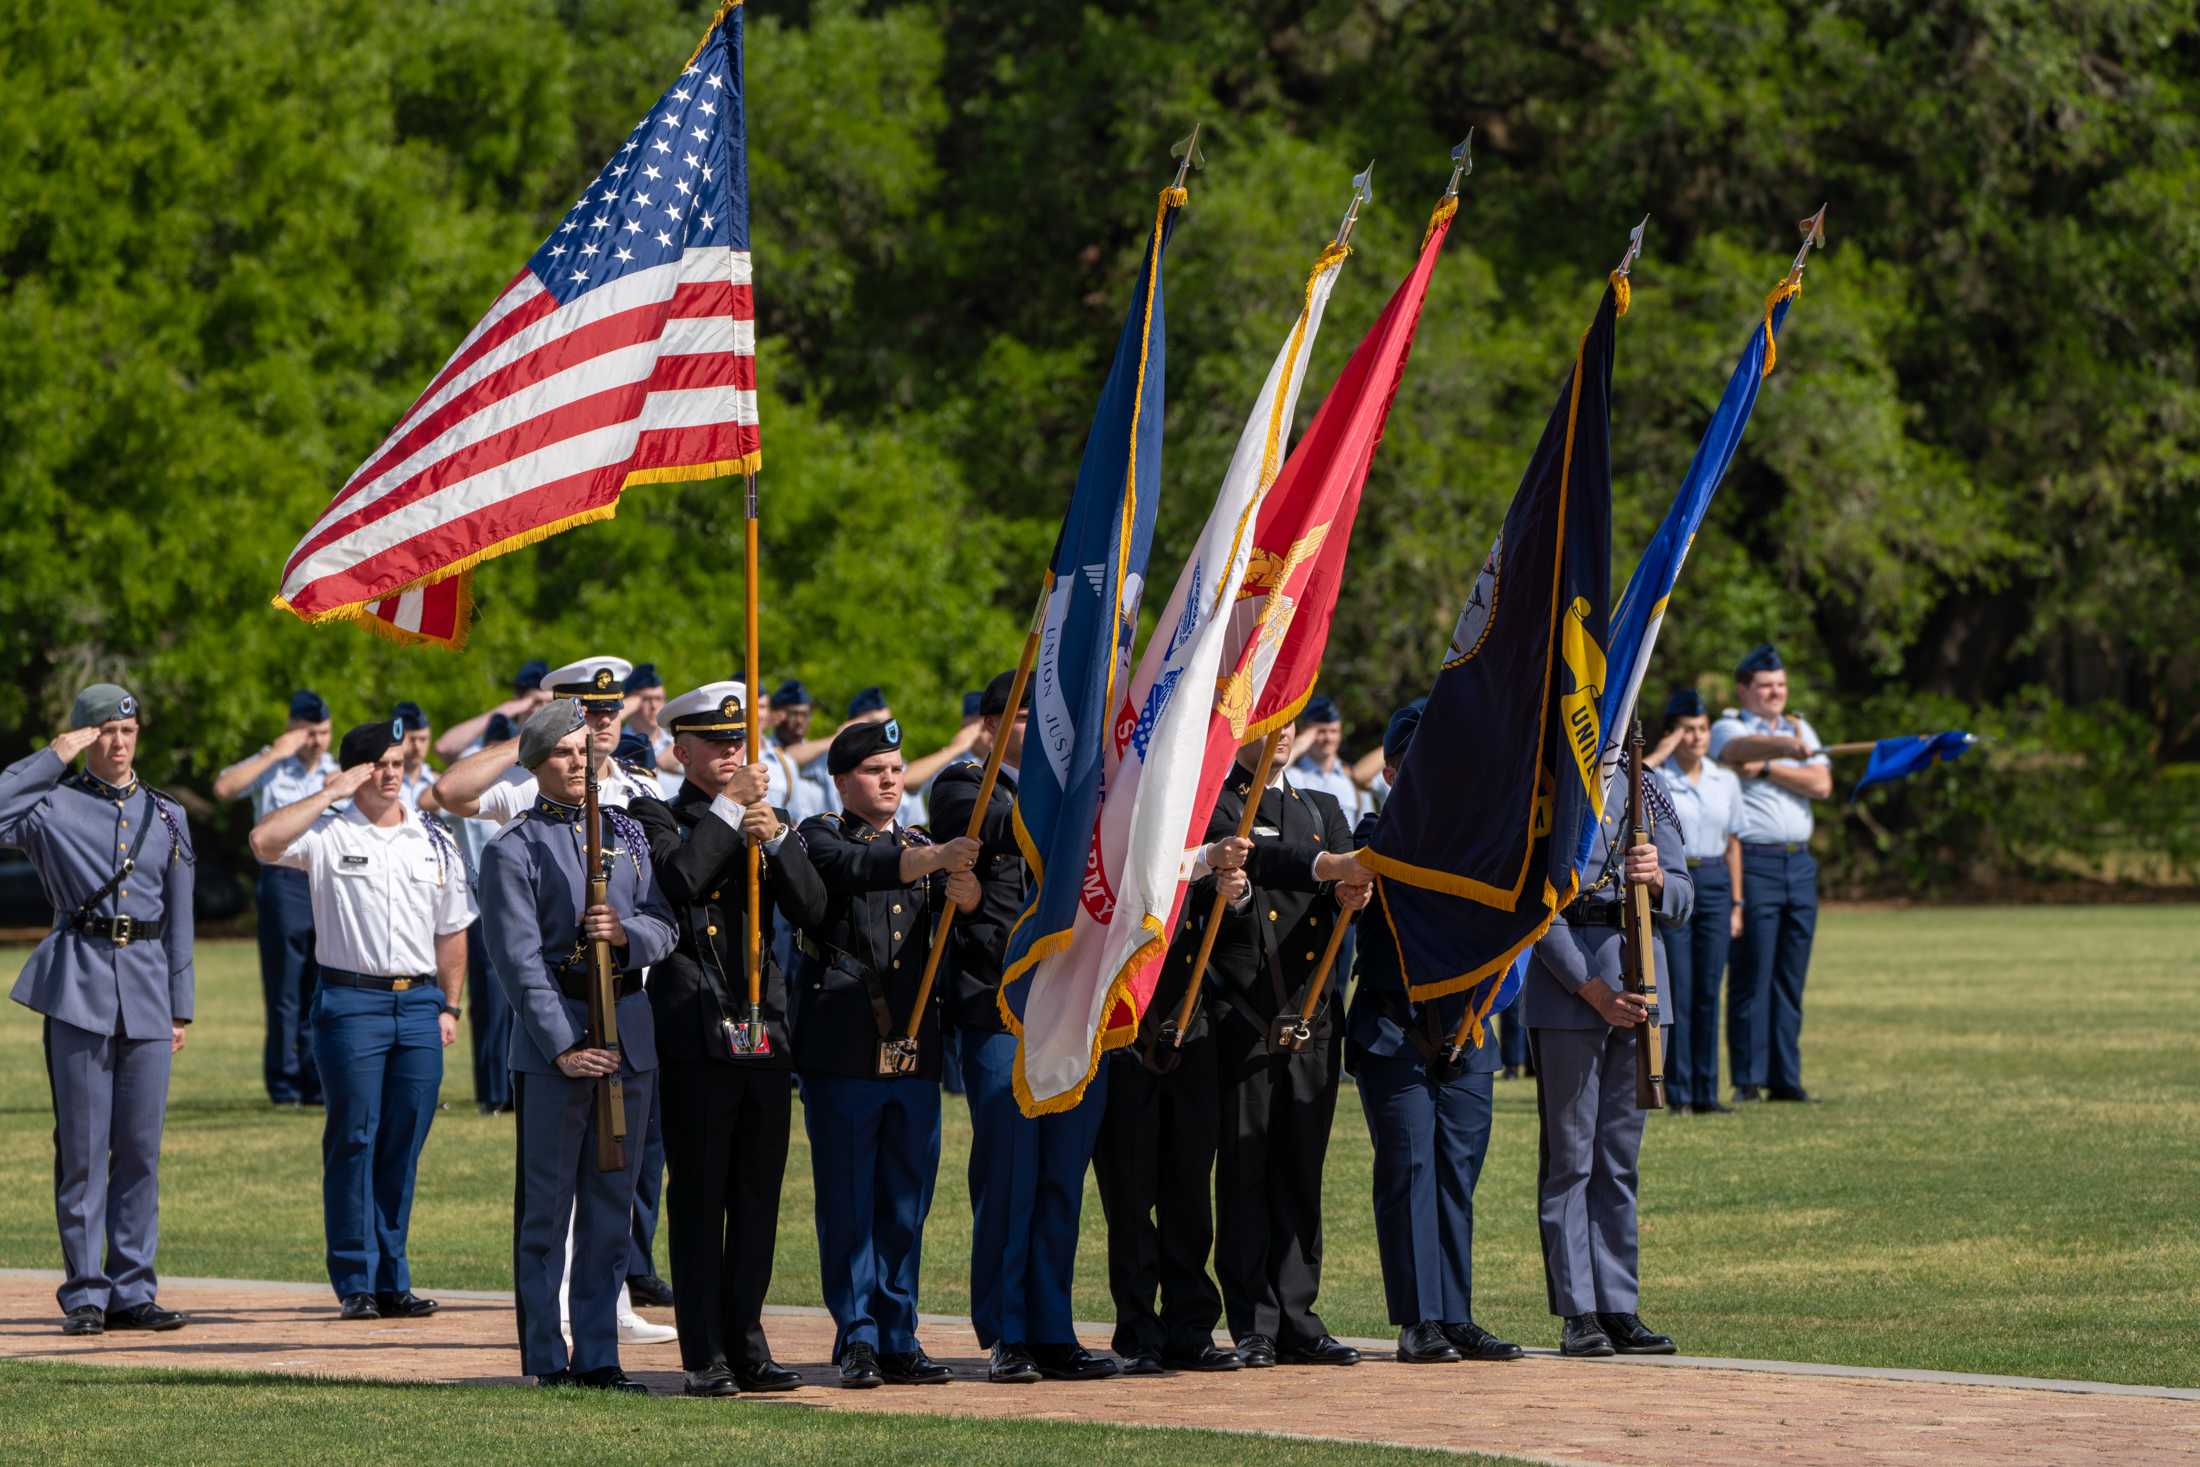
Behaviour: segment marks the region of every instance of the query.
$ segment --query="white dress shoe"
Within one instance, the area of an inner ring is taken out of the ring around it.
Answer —
[[[630,1345],[659,1344],[677,1340],[678,1334],[676,1329],[651,1322],[636,1315],[625,1315],[618,1320],[618,1332],[620,1343]]]

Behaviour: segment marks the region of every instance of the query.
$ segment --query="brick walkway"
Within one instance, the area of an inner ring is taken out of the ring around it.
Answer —
[[[757,1409],[793,1404],[838,1409],[1213,1428],[1520,1455],[1552,1463],[1710,1467],[1993,1463],[1995,1467],[2200,1460],[2200,1392],[2030,1388],[1875,1375],[1813,1373],[1826,1367],[1646,1368],[1644,1362],[1565,1362],[1544,1355],[1504,1366],[1403,1367],[1381,1356],[1353,1369],[1298,1368],[1075,1385],[990,1386],[967,1322],[942,1320],[927,1328],[926,1347],[959,1372],[950,1386],[847,1392],[829,1387],[830,1323],[817,1311],[775,1311],[768,1323],[777,1357],[801,1370],[812,1388],[764,1399],[693,1403],[696,1410]],[[302,1285],[170,1280],[161,1302],[194,1314],[194,1325],[177,1333],[70,1339],[58,1334],[52,1274],[0,1272],[0,1358],[488,1385],[520,1383],[509,1302],[500,1297],[447,1295],[441,1313],[420,1323],[340,1324],[326,1289]],[[676,1346],[627,1349],[626,1367],[661,1393],[679,1390]]]

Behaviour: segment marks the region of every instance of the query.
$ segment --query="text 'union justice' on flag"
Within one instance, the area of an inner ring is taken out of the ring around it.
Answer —
[[[1463,609],[1372,845],[1360,856],[1378,875],[1378,895],[1390,917],[1410,998],[1420,1002],[1485,985],[1469,1002],[1477,1042],[1482,1018],[1511,996],[1499,990],[1507,969],[1574,895],[1570,840],[1554,841],[1553,829],[1571,833],[1596,796],[1610,581],[1610,393],[1616,320],[1624,308],[1624,278],[1615,273],[1569,372],[1547,426]]]
[[[743,90],[743,11],[728,6],[695,55],[378,447],[342,487],[288,559],[275,603],[309,621],[357,618],[400,638],[458,645],[465,635],[470,570],[477,564],[578,524],[612,516],[621,491],[631,485],[755,472],[759,451]]]

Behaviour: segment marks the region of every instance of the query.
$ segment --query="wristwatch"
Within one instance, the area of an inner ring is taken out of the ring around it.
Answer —
[[[462,1008],[448,1003],[439,1003],[439,1012],[456,1020],[462,1016]]]

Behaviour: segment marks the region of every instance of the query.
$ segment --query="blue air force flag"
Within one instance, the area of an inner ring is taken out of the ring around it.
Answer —
[[[1610,584],[1610,389],[1619,298],[1608,288],[1455,630],[1376,837],[1360,858],[1378,874],[1378,895],[1390,917],[1410,998],[1425,1001],[1487,984],[1472,1003],[1476,1023],[1510,998],[1497,981],[1574,894],[1570,847],[1554,844],[1553,829],[1572,832],[1596,792]]]
[[[1032,708],[1019,774],[1013,828],[1034,880],[1034,891],[1009,938],[999,999],[1005,1021],[1020,1025],[1024,993],[1016,981],[1037,961],[1069,943],[1101,801],[1103,760],[1115,701],[1126,684],[1158,495],[1164,397],[1163,256],[1186,191],[1162,190],[1145,260],[1090,430],[1072,499],[1050,561],[1050,584],[1031,681]]]
[[[1875,784],[1896,782],[1921,771],[1938,762],[1951,762],[1962,755],[1975,740],[1967,731],[1955,730],[1927,736],[1908,736],[1878,740],[1872,745],[1866,771],[1851,792],[1850,799],[1853,803],[1864,789]]]

